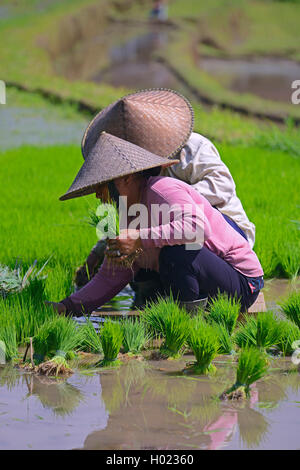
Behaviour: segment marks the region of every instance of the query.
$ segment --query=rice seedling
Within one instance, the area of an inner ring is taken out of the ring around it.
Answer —
[[[175,358],[180,356],[182,348],[186,342],[189,332],[189,325],[190,319],[185,310],[181,308],[178,302],[174,301],[172,295],[168,298],[159,298],[157,302],[149,303],[141,314],[142,322],[147,324],[152,334],[156,334],[163,336],[164,341],[160,348],[161,354],[166,357]]]
[[[187,341],[188,344],[196,358],[195,362],[191,364],[189,368],[194,372],[201,375],[212,374],[216,372],[216,367],[212,364],[212,360],[218,355],[220,345],[216,329],[212,326],[204,322],[199,321],[195,322],[191,319],[190,324],[190,329]]]
[[[210,300],[209,307],[209,314],[208,319],[218,324],[224,325],[228,331],[229,335],[231,335],[236,325],[237,320],[241,309],[240,301],[235,298],[229,297],[225,294],[219,293],[217,297]]]
[[[123,339],[123,334],[121,325],[118,323],[110,321],[106,321],[101,329],[100,334],[100,339],[103,351],[104,356],[103,360],[98,364],[102,367],[114,367],[119,366],[121,362],[117,358],[121,348]]]
[[[138,320],[127,319],[122,323],[123,337],[123,348],[125,353],[131,353],[135,354],[140,353],[142,349],[143,349],[150,338],[150,334],[146,332],[144,324]]]
[[[300,328],[300,292],[295,291],[288,297],[286,301],[282,302],[281,305],[283,311],[287,318],[288,318],[292,321]]]
[[[277,345],[277,348],[282,352],[284,356],[290,356],[293,354],[294,350],[293,343],[300,340],[300,330],[297,325],[291,322],[287,321],[282,321],[284,327],[281,338]]]
[[[232,400],[237,399],[243,399],[250,396],[250,385],[257,381],[266,374],[268,367],[268,363],[265,354],[255,347],[247,347],[242,349],[240,353],[237,367],[235,384],[229,389],[221,395],[221,399],[228,399]]]
[[[164,341],[160,348],[161,355],[170,358],[179,358],[182,353],[182,349],[186,342],[189,334],[190,324],[190,319],[186,312],[179,310],[168,314],[164,321],[164,330],[163,334],[164,338]]]
[[[73,320],[69,318],[57,316],[51,320],[45,322],[41,327],[39,331],[33,340],[35,359],[40,362],[43,361],[46,356],[54,356],[49,361],[43,362],[38,366],[37,372],[43,375],[69,375],[73,372],[67,363],[66,358],[70,356],[80,343],[80,332]]]
[[[102,347],[99,333],[95,329],[92,322],[86,317],[86,323],[80,327],[80,341],[79,350],[90,353],[99,354],[102,352]]]
[[[219,353],[222,354],[233,354],[235,353],[233,340],[228,331],[226,327],[222,324],[217,324],[215,327],[218,335],[219,345]]]
[[[263,350],[267,349],[278,344],[281,340],[285,327],[282,322],[276,318],[272,311],[259,313],[255,319],[249,315],[245,315],[244,321],[237,331],[234,337],[235,343],[241,348],[247,346],[255,346]]]
[[[2,363],[5,363],[5,361],[10,361],[18,357],[18,351],[16,335],[16,330],[14,324],[10,322],[6,321],[7,322],[1,322],[0,329],[0,348],[2,359]]]

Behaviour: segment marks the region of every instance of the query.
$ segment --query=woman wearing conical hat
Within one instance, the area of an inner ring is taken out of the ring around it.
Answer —
[[[235,185],[229,170],[222,161],[216,148],[208,139],[197,133],[193,132],[193,110],[187,100],[176,93],[169,90],[152,90],[139,92],[126,96],[104,109],[92,120],[85,133],[82,142],[82,153],[85,158],[101,131],[106,131],[140,146],[159,155],[171,158],[176,157],[180,162],[162,170],[161,175],[170,176],[188,183],[222,213],[227,222],[245,238],[249,241],[252,249],[255,241],[255,225],[250,222],[236,193]],[[93,248],[85,263],[77,270],[75,279],[77,286],[82,287],[96,272],[103,261],[104,256],[105,244],[100,240]],[[131,284],[135,292],[135,306],[139,307],[143,305],[149,292],[156,286],[155,274],[141,271]]]
[[[161,169],[171,168],[180,162],[174,158],[181,150],[190,134],[191,120],[191,111],[186,101],[175,93],[151,91],[144,97],[144,107],[139,99],[127,106],[122,103],[116,105],[124,108],[124,119],[116,122],[109,110],[102,118],[110,132],[97,132],[84,139],[83,145],[85,161],[68,192],[61,199],[68,199],[93,193],[102,194],[103,184],[110,183],[121,197],[126,199],[129,212],[137,203],[145,209],[146,217],[141,224],[123,231],[120,236],[108,241],[105,260],[98,272],[86,286],[54,306],[58,311],[78,315],[89,312],[105,303],[119,292],[142,270],[156,271],[164,292],[170,292],[187,306],[191,306],[204,296],[214,297],[218,291],[240,298],[243,310],[247,309],[256,299],[263,284],[263,272],[260,264],[248,241],[226,221],[221,213],[209,203],[207,199],[190,185],[178,179],[162,176],[156,176]],[[121,261],[135,253],[139,253],[130,267],[122,265]],[[163,220],[160,212],[157,218],[152,218],[153,208],[163,208],[167,217]],[[169,158],[155,154],[155,147],[163,149]],[[170,126],[170,120],[166,117],[174,114],[175,132]],[[178,145],[172,155],[169,151],[171,140]],[[116,133],[123,129],[127,139],[116,137]],[[151,141],[147,131],[151,122],[152,127]],[[108,261],[114,258],[121,260],[118,264]],[[131,143],[132,138],[139,140],[139,145]],[[151,151],[145,150],[146,146],[152,146]],[[149,113],[149,101],[153,109]]]

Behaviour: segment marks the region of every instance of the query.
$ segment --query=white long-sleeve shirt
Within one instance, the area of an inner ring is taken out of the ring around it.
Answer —
[[[252,249],[255,241],[255,225],[250,222],[244,210],[240,200],[237,196],[235,183],[227,166],[223,163],[217,150],[210,140],[203,136],[197,133],[192,133],[189,139],[180,154],[180,163],[164,169],[161,174],[179,179],[189,184],[209,201],[211,205],[216,207],[224,214],[231,218],[245,233]]]

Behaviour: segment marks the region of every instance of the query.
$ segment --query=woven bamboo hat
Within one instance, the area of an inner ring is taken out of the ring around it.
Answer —
[[[166,89],[149,89],[130,94],[111,104],[96,115],[87,128],[82,140],[82,154],[86,159],[98,138],[100,133],[104,131],[135,144],[157,155],[170,158],[174,157],[182,148],[190,136],[193,129],[194,116],[192,107],[186,98],[174,91]]]
[[[178,162],[178,160],[169,160],[154,154],[136,145],[117,137],[103,131],[98,138],[94,146],[88,154],[84,162],[70,188],[64,195],[60,197],[60,200],[66,200],[94,193],[99,185],[120,177],[159,166],[170,166]]]

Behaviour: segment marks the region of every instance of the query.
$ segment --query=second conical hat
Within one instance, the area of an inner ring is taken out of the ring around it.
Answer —
[[[135,144],[157,155],[169,158],[174,157],[182,148],[190,136],[193,128],[193,111],[191,106],[187,99],[175,91],[163,89],[154,89],[137,92],[129,95],[122,98],[104,109],[96,115],[89,125],[82,139],[82,152],[85,159],[94,146],[101,132],[104,131]]]

